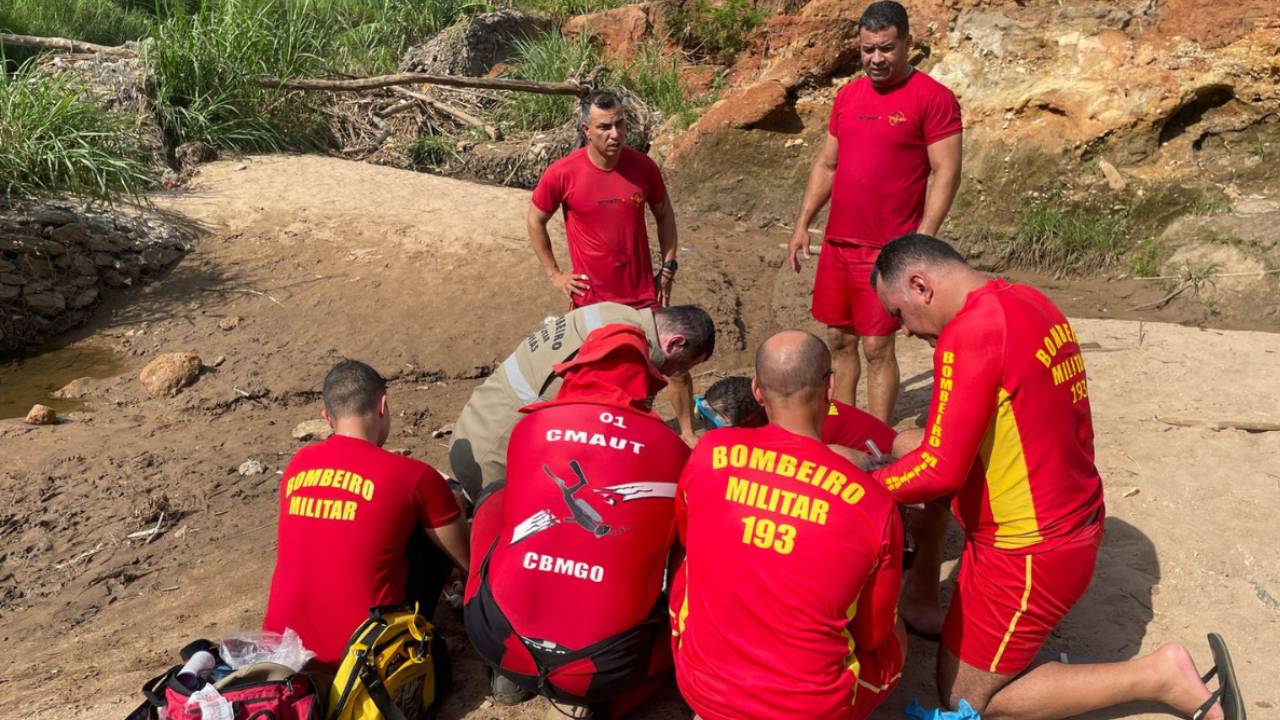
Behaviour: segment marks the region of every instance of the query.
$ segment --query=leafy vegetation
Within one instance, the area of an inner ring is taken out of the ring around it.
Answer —
[[[554,30],[533,38],[516,42],[516,60],[508,74],[515,78],[539,81],[562,81],[574,74],[590,70],[601,62],[599,54],[585,35],[575,40],[567,38],[558,31]],[[542,130],[559,126],[568,120],[576,110],[577,100],[571,97],[528,93],[509,93],[496,111],[496,118],[503,126],[523,130]]]
[[[1003,259],[1010,264],[1053,272],[1090,272],[1109,266],[1129,248],[1127,213],[1109,214],[1094,208],[1049,202],[1030,206],[1017,213],[1014,233],[1007,238],[1002,249]]]
[[[513,4],[528,12],[546,15],[557,20],[561,20],[578,15],[586,14],[620,7],[625,4],[625,0],[519,0]]]
[[[102,110],[93,96],[65,76],[35,76],[29,62],[14,73],[0,73],[0,201],[70,193],[104,201],[119,195],[135,195],[152,183],[151,171],[128,118]]]
[[[751,0],[726,0],[715,5],[708,0],[690,0],[689,2],[676,4],[669,12],[678,42],[697,57],[710,58],[720,61],[727,61],[746,47],[748,35],[765,20],[766,14],[752,4]]]

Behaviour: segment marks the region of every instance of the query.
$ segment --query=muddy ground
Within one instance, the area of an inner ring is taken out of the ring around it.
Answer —
[[[300,444],[289,435],[296,423],[319,416],[319,381],[332,362],[344,355],[370,361],[393,380],[390,396],[396,419],[389,445],[446,469],[446,440],[431,433],[453,421],[471,389],[543,317],[565,309],[529,252],[522,227],[526,193],[317,157],[265,157],[207,165],[189,190],[155,198],[158,207],[194,232],[194,250],[164,278],[137,292],[113,297],[61,353],[73,363],[78,354],[109,352],[116,363],[105,376],[87,382],[82,406],[65,406],[63,423],[35,429],[16,419],[0,420],[0,489],[8,501],[0,513],[0,639],[8,655],[0,672],[0,718],[119,718],[140,700],[139,685],[172,664],[177,648],[193,638],[257,627],[273,564],[276,475]],[[1280,537],[1269,506],[1280,496],[1280,434],[1208,429],[1214,421],[1276,421],[1280,335],[1159,323],[1203,319],[1203,308],[1182,300],[1155,314],[1128,310],[1163,296],[1163,287],[1103,280],[1042,283],[1075,320],[1088,362],[1101,468],[1108,493],[1108,534],[1091,590],[1052,639],[1053,649],[1101,660],[1121,660],[1170,641],[1186,642],[1201,665],[1208,661],[1205,631],[1220,631],[1232,646],[1250,712],[1261,718],[1280,716],[1280,690],[1270,679],[1280,627]],[[746,370],[749,346],[782,326],[813,327],[806,314],[813,263],[797,276],[781,268],[787,231],[681,216],[683,253],[675,300],[707,306],[721,330],[716,358],[696,378],[700,389],[721,373]],[[460,681],[444,717],[521,718],[542,716],[543,702],[502,710],[487,701],[482,665],[468,649],[457,616],[443,607],[438,617],[457,652]],[[207,366],[197,383],[172,399],[150,399],[135,377],[150,357],[165,351],[195,351]],[[904,339],[900,351],[904,379],[899,425],[912,425],[928,404],[930,355],[925,344]],[[910,696],[931,700],[934,644],[915,640],[901,690],[876,717],[898,717]],[[639,714],[642,719],[689,717],[673,688]],[[1232,326],[1277,331],[1254,313],[1210,318]],[[1097,717],[1159,717],[1149,708],[1128,708]],[[236,469],[248,458],[264,463],[266,473],[242,477]],[[6,394],[25,381],[20,370],[0,378]],[[242,320],[225,331],[218,322],[233,314]],[[130,540],[129,534],[157,527],[160,532]]]

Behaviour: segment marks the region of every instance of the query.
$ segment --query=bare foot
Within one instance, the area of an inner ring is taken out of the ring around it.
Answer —
[[[1206,700],[1210,697],[1211,693],[1202,681],[1193,661],[1188,652],[1183,646],[1173,643],[1161,645],[1150,657],[1160,667],[1161,689],[1158,700],[1175,709],[1184,715],[1189,716]],[[1224,715],[1219,702],[1205,714],[1205,720],[1223,720]]]

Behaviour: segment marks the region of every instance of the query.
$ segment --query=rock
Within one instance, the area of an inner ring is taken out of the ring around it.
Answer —
[[[201,370],[202,364],[198,355],[187,352],[163,353],[149,363],[141,372],[139,378],[152,397],[174,396],[182,389],[195,381]]]
[[[726,97],[713,105],[696,123],[697,130],[709,131],[731,128],[748,128],[760,122],[770,114],[787,105],[787,90],[781,83],[765,80]]]
[[[133,283],[133,279],[114,269],[109,268],[103,271],[101,275],[104,282],[110,287],[119,289],[131,287]]]
[[[53,317],[64,311],[68,307],[65,297],[55,292],[44,292],[34,293],[24,292],[23,299],[26,305],[33,311],[45,317]]]
[[[217,368],[221,366],[225,361],[227,357],[220,355],[215,357],[213,361],[209,363],[208,367]]]
[[[6,285],[0,284],[0,301],[7,301],[17,299],[21,294],[22,290],[19,286]]]
[[[432,432],[432,438],[439,439],[452,435],[454,428],[452,424],[448,424]]]
[[[624,59],[633,55],[640,45],[653,35],[649,5],[625,5],[621,7],[578,16],[571,18],[562,25],[561,33],[573,41],[586,34],[599,42],[606,58]]]
[[[241,317],[237,315],[230,315],[223,318],[218,322],[218,326],[221,330],[226,331],[236,330],[242,321]]]
[[[80,399],[90,394],[91,388],[89,387],[93,380],[91,377],[82,377],[71,381],[52,394],[53,398],[64,399]]]
[[[237,171],[244,171],[248,169],[248,165],[245,163],[239,163],[232,168]]]
[[[69,307],[73,309],[81,309],[89,306],[96,302],[99,296],[99,290],[95,287],[88,287],[76,295],[70,302]]]
[[[77,215],[67,210],[55,208],[42,208],[32,213],[30,217],[32,222],[42,225],[63,225],[77,222],[79,219]]]
[[[92,256],[92,261],[95,266],[101,268],[106,268],[113,267],[116,262],[116,258],[108,252],[94,252]]]
[[[175,148],[174,153],[175,160],[180,168],[186,172],[192,171],[197,165],[217,160],[217,151],[213,146],[197,141],[182,144]]]
[[[30,410],[25,419],[26,424],[33,425],[53,425],[56,421],[56,414],[53,408],[40,404],[36,404]]]
[[[27,279],[15,273],[0,273],[0,285],[22,286],[26,284]]]
[[[1099,159],[1099,166],[1110,188],[1115,191],[1122,191],[1127,187],[1127,182],[1116,168],[1109,162],[1105,159]]]
[[[516,41],[535,37],[554,26],[550,21],[512,8],[505,8],[494,12],[472,16],[438,33],[424,44],[408,48],[401,62],[401,71],[451,75],[484,76],[496,64],[510,61],[515,55]]]
[[[262,474],[266,473],[266,467],[260,462],[254,459],[248,459],[238,467],[238,474],[242,476],[250,476]]]
[[[90,236],[90,227],[80,223],[72,223],[52,229],[49,234],[50,239],[54,240],[61,243],[80,243]]]
[[[333,430],[324,419],[314,419],[300,423],[292,429],[291,436],[296,440],[305,441],[326,439],[333,434]]]
[[[97,278],[97,267],[90,259],[80,254],[75,254],[72,259],[69,267],[70,271],[78,275]]]

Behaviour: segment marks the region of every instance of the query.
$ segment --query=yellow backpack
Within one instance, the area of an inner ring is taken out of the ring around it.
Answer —
[[[327,720],[408,720],[435,716],[436,680],[432,651],[434,628],[415,607],[376,607],[371,609],[371,615],[352,635],[330,691]]]

